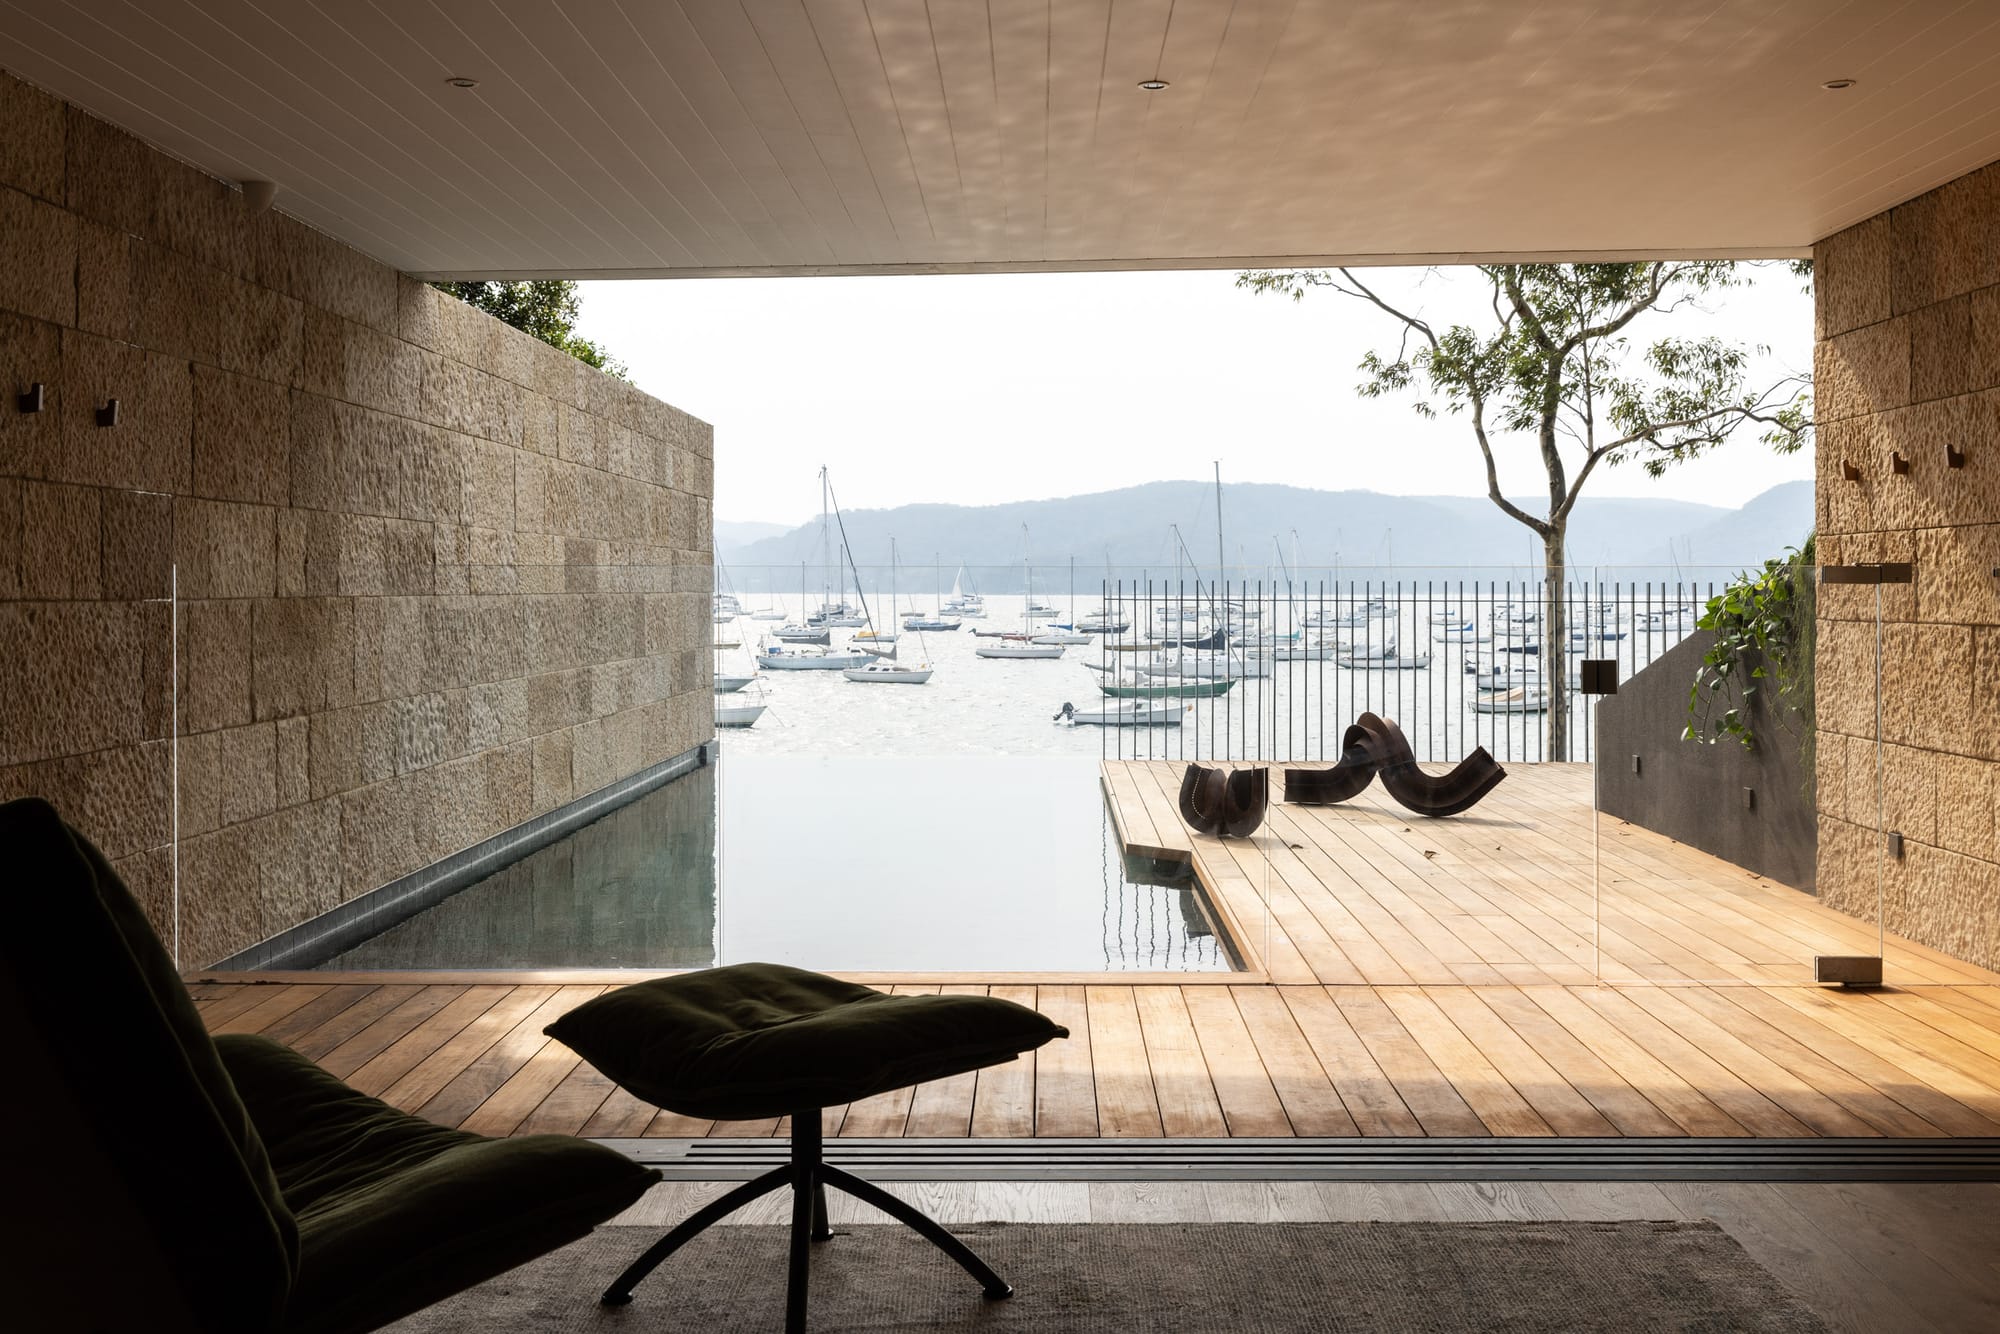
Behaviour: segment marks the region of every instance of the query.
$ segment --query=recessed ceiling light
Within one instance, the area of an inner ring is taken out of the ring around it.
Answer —
[[[1140,82],[1137,86],[1148,91],[1156,91],[1166,89],[1169,85],[1168,81],[1156,78],[1152,78]]]
[[[479,84],[479,80],[471,77],[458,76],[449,78],[445,81],[451,86],[460,89],[469,89],[476,88]]]
[[[1844,90],[1855,86],[1857,80],[1850,78],[1837,78],[1823,82],[1821,86],[1824,90],[1834,91]]]

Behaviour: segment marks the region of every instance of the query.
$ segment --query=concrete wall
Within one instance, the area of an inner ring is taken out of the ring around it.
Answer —
[[[1911,561],[1915,584],[1882,589],[1886,827],[1906,834],[1906,857],[1890,864],[1885,895],[1889,928],[1988,967],[2000,967],[2000,524],[2000,164],[1995,164],[1828,238],[1816,247],[1819,554],[1824,562]],[[1826,585],[1821,589],[1818,700],[1819,888],[1826,901],[1872,919],[1876,879],[1875,800],[1874,589]],[[1946,446],[1965,452],[1963,468],[1947,467]],[[1860,469],[1860,482],[1843,480],[1842,461]],[[1907,475],[1891,469],[1897,452],[1909,462]]]
[[[1816,825],[1813,796],[1801,755],[1802,724],[1793,721],[1791,730],[1764,704],[1762,695],[1753,696],[1748,718],[1758,744],[1747,749],[1731,738],[1710,745],[1683,740],[1689,691],[1703,658],[1716,640],[1712,631],[1697,631],[1621,684],[1619,693],[1602,700],[1597,740],[1599,801],[1604,812],[1668,836],[1796,889],[1814,889]],[[1632,757],[1642,760],[1635,774]]]
[[[708,738],[712,432],[707,425],[277,213],[248,217],[236,190],[0,73],[0,797],[46,794],[114,857],[165,932],[171,927],[173,666],[177,649],[182,963],[207,963]],[[19,413],[16,394],[45,383],[46,410]],[[169,573],[178,562],[179,641],[170,634]],[[116,396],[117,425],[98,426],[94,411]]]

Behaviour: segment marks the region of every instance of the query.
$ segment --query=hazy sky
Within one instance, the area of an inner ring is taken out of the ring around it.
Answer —
[[[989,503],[1100,491],[1156,479],[1207,478],[1219,458],[1224,479],[1409,494],[1485,494],[1483,470],[1463,419],[1421,420],[1405,400],[1360,400],[1356,365],[1367,348],[1394,348],[1399,330],[1386,316],[1332,292],[1313,292],[1301,303],[1234,289],[1234,272],[1209,272],[639,281],[585,284],[581,330],[628,363],[637,385],[716,425],[716,517],[796,524],[818,512],[817,467],[828,464],[843,507],[876,508],[915,502]],[[1762,374],[1770,379],[1811,369],[1811,301],[1790,273],[1773,267],[1699,311],[1635,322],[1634,336],[1710,331],[1771,349]],[[1812,476],[1810,456],[1778,458],[1748,433],[1722,452],[1651,481],[1636,466],[1599,471],[1589,494],[1658,496],[1734,505],[1777,483]],[[1375,286],[1436,318],[1484,298],[1484,282],[1471,270],[1371,270]],[[1542,473],[1530,438],[1503,443],[1502,483],[1514,494],[1539,490]]]

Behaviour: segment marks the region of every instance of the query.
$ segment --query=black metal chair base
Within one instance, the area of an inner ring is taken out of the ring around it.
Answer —
[[[828,1240],[834,1235],[827,1224],[825,1189],[830,1186],[871,1205],[919,1233],[945,1253],[979,1283],[987,1300],[1008,1298],[1014,1290],[959,1239],[934,1220],[896,1196],[824,1160],[819,1108],[792,1115],[791,1161],[726,1193],[677,1225],[630,1265],[600,1297],[601,1305],[629,1304],[636,1285],[691,1238],[754,1200],[789,1185],[793,1193],[788,1259],[786,1334],[803,1334],[806,1325],[809,1244]]]

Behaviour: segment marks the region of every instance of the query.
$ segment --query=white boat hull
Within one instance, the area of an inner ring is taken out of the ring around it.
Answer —
[[[722,676],[718,675],[714,679],[713,685],[714,693],[718,695],[734,693],[740,691],[750,684],[754,677],[738,676]]]
[[[1087,645],[1091,643],[1091,636],[1085,634],[1057,632],[1033,636],[1031,642],[1038,645]]]
[[[1189,707],[1178,703],[1166,705],[1145,701],[1135,701],[1130,704],[1089,709],[1077,709],[1067,703],[1057,717],[1057,721],[1073,726],[1136,727],[1176,727],[1181,725]]]
[[[980,644],[975,650],[976,656],[989,659],[1045,660],[1062,658],[1065,651],[1061,645],[1048,645],[1007,643],[993,644]]]
[[[766,653],[757,659],[760,669],[766,671],[833,671],[862,666],[873,660],[868,654],[788,655]]]
[[[933,668],[892,668],[869,667],[844,670],[845,679],[851,682],[870,684],[890,684],[923,685],[929,681],[933,673]]]
[[[714,724],[719,727],[745,728],[754,725],[768,706],[759,704],[740,704],[718,705],[715,709]]]

